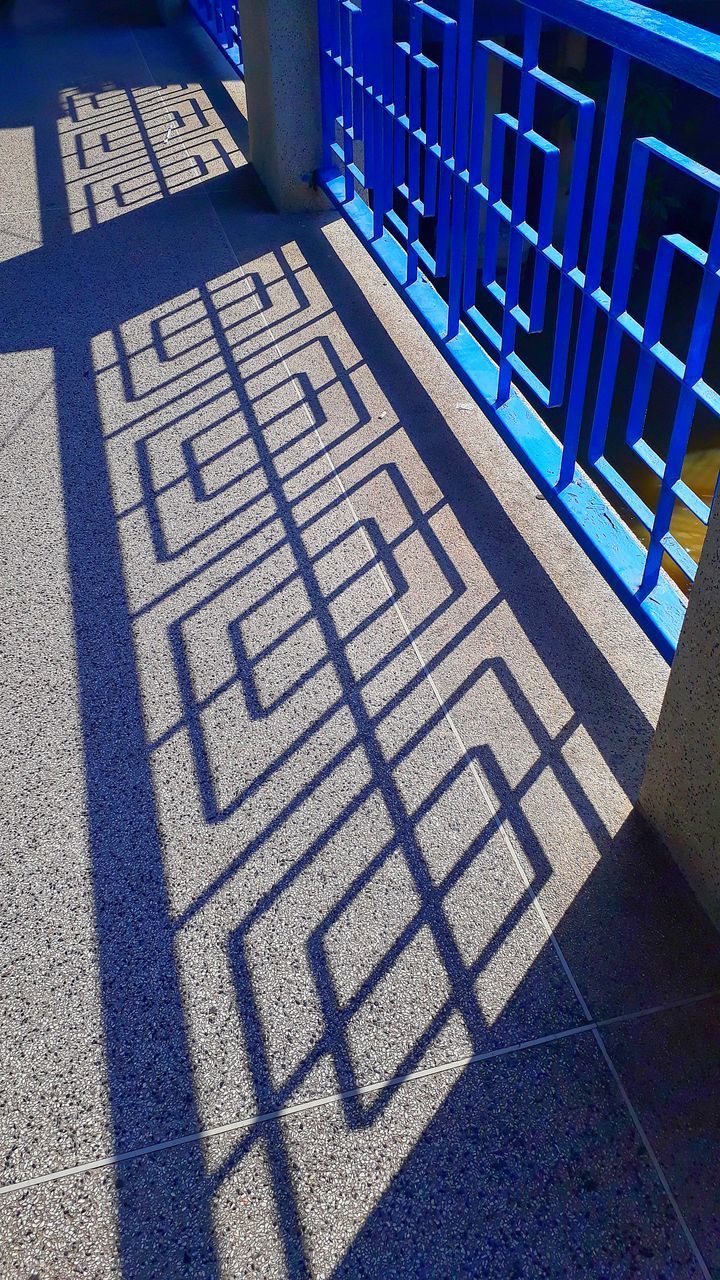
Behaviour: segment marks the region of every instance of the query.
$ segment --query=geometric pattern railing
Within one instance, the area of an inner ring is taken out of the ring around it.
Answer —
[[[196,16],[239,73],[243,75],[243,63],[238,0],[190,0],[191,6]]]
[[[490,0],[435,0],[437,8],[422,0],[318,0],[326,159],[321,184],[369,245],[385,271],[589,553],[666,657],[673,653],[709,512],[720,453],[706,445],[720,425],[718,297],[720,293],[720,176],[695,153],[707,142],[708,126],[679,149],[663,103],[705,123],[720,116],[720,38],[626,0]],[[704,483],[689,480],[688,458],[697,458],[698,441],[704,447]],[[581,33],[575,68],[563,50]]]

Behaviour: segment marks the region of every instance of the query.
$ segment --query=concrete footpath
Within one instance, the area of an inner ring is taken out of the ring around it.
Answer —
[[[93,24],[82,7],[30,1],[0,28],[0,515],[2,818],[0,927],[0,1277],[142,1277],[682,1277],[720,1276],[720,940],[675,869],[632,811],[668,671],[338,217],[275,215],[244,155],[243,88],[192,19],[170,28]]]

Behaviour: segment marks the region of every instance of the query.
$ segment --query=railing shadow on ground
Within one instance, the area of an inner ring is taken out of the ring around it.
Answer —
[[[246,1114],[271,1113],[321,1092],[344,1092],[340,1124],[352,1136],[383,1122],[401,1086],[358,1096],[362,1083],[582,1024],[585,1016],[533,916],[531,899],[553,875],[546,853],[522,807],[529,787],[549,769],[601,858],[558,930],[582,983],[603,961],[586,933],[617,909],[617,882],[648,838],[631,821],[613,834],[562,751],[580,724],[625,792],[632,795],[650,725],[475,469],[339,261],[334,261],[316,229],[261,216],[248,233],[248,274],[238,268],[226,242],[200,234],[189,250],[154,253],[151,270],[141,270],[142,251],[187,231],[197,196],[170,188],[154,157],[152,201],[129,207],[101,174],[114,216],[49,230],[45,248],[0,266],[0,290],[15,301],[2,345],[10,350],[52,345],[83,724],[89,823],[114,1146],[118,1154],[224,1122],[241,1103]],[[411,642],[466,594],[466,585],[399,466],[374,462],[374,446],[400,430],[392,423],[369,445],[361,435],[369,416],[353,374],[367,364],[497,590],[432,656],[431,674],[504,603],[571,708],[565,725],[553,734],[506,661],[486,657],[448,699],[450,711],[470,687],[492,677],[532,739],[529,766],[512,779],[490,745],[462,756],[416,662]],[[520,1188],[526,1206],[546,1196],[552,1172],[540,1157],[542,1089],[514,1150],[503,1153],[501,1086],[490,1086],[478,1105],[468,1075],[448,1085],[415,1149],[387,1168],[387,1190],[364,1227],[327,1269],[340,1275],[385,1274],[412,1274],[407,1242],[420,1236],[441,1168],[459,1162],[457,1142],[480,1144],[482,1176],[495,1180],[497,1247],[512,1248]],[[213,1163],[198,1143],[183,1149],[183,1163],[129,1160],[117,1177],[120,1254],[128,1278],[189,1266],[199,1274],[216,1275],[212,1199],[255,1147],[265,1150],[285,1270],[308,1274],[308,1205],[299,1201],[291,1144],[281,1124],[267,1123],[247,1131]],[[351,513],[313,433],[326,425],[324,399],[339,389],[353,414],[341,440],[359,447],[338,466],[354,501],[381,476],[406,520],[399,535]],[[650,845],[646,862],[674,893],[673,922],[659,898],[626,938],[645,968],[670,964],[677,934],[691,918],[709,952],[714,944],[675,872]],[[421,538],[443,588],[410,638],[400,630],[375,555],[400,602],[408,587],[399,551],[411,536]],[[266,334],[258,340],[258,313],[272,316],[279,296],[299,341],[287,357],[291,365],[318,341],[331,373],[325,385],[292,380]],[[529,869],[532,894],[497,850],[497,823],[471,793],[473,764],[484,774]],[[546,1221],[529,1216],[515,1270],[573,1258],[572,1230],[546,1242]],[[328,339],[308,333],[317,319],[303,282],[314,277],[360,356],[351,363]],[[469,1273],[468,1237],[441,1214],[433,1245],[448,1274]],[[228,1008],[229,1045],[199,1020],[192,984]],[[200,1099],[200,1076],[234,1063],[242,1088]],[[517,972],[506,1001],[483,978],[514,947]],[[449,1209],[482,1222],[485,1210],[455,1186]],[[147,128],[130,145],[142,170],[156,141]],[[600,1213],[584,1230],[588,1257],[605,1237]],[[611,1150],[626,1151],[624,1124],[613,1114],[607,1141]],[[59,155],[39,180],[65,183]],[[208,977],[182,967],[194,947]],[[517,1105],[522,1090],[508,1067],[504,1077]],[[671,1232],[660,1208],[652,1208],[654,1227]],[[286,243],[291,224],[297,233],[292,267]],[[383,903],[410,904],[387,919]],[[430,978],[414,989],[407,968]],[[414,994],[420,1008],[402,1026]],[[653,1174],[637,1175],[644,1197]],[[465,786],[459,818],[455,788]]]

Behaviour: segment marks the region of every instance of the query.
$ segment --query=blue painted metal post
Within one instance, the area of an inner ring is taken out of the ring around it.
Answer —
[[[473,34],[474,0],[460,0],[458,28],[457,81],[457,105],[455,126],[452,201],[448,320],[447,338],[453,339],[459,332],[465,248],[465,222],[467,198],[471,118],[466,108],[471,99],[472,88]]]

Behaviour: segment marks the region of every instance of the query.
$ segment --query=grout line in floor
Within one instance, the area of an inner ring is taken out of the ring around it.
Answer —
[[[194,1144],[211,1138],[299,1115],[354,1098],[380,1093],[387,1089],[431,1078],[437,1075],[459,1071],[470,1066],[506,1057],[594,1031],[593,1024],[582,1024],[555,1033],[447,1061],[406,1073],[359,1085],[355,1088],[316,1097],[269,1112],[244,1117],[192,1133],[61,1169],[38,1175],[0,1186],[0,1198],[9,1194],[61,1179],[114,1166],[147,1156]]]
[[[210,1138],[313,1111],[356,1097],[375,1094],[392,1087],[397,1087],[506,1057],[532,1049],[549,1045],[590,1032],[595,1033],[599,1027],[631,1022],[664,1012],[697,1004],[720,996],[719,990],[709,992],[595,1022],[585,1023],[540,1037],[442,1062],[410,1072],[359,1085],[355,1089],[318,1096],[269,1113],[260,1113],[206,1128],[196,1132],[56,1170],[0,1186],[0,1197],[50,1182],[119,1165],[150,1155],[201,1142]]]

